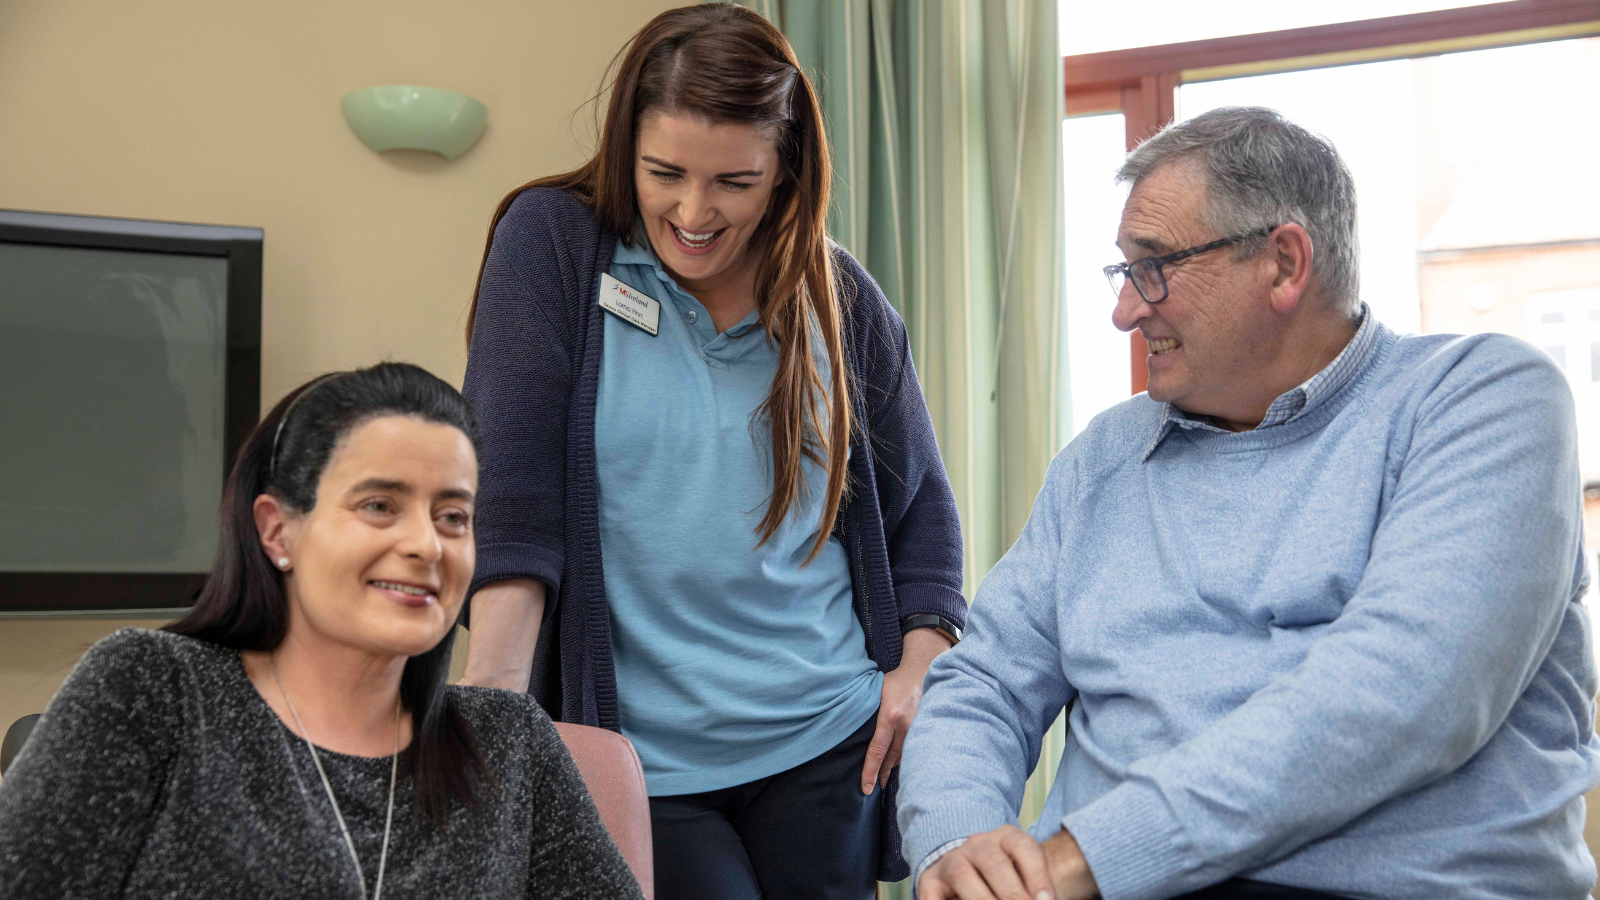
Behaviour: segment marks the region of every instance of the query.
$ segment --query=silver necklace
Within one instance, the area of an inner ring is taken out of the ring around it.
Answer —
[[[364,875],[355,847],[315,748],[288,695],[282,684],[275,661],[275,653],[268,656],[276,684],[288,707],[299,731],[307,746],[324,787],[354,864],[364,900],[367,896]],[[391,777],[384,835],[378,870],[372,900],[380,900],[393,812],[398,758],[398,730],[400,703],[397,697],[395,713],[395,735],[394,752],[391,758]]]

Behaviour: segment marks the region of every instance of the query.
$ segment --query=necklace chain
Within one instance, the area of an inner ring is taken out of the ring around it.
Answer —
[[[352,839],[316,750],[281,681],[275,661],[275,654],[270,654],[269,658],[275,682],[307,747],[323,784],[345,842],[355,866],[363,900],[367,897],[365,880],[360,861]],[[398,697],[395,709],[394,749],[391,759],[391,776],[384,834],[378,871],[371,900],[380,900],[392,821],[397,771],[400,703]]]

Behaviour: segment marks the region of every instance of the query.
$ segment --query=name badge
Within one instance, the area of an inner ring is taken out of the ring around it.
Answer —
[[[627,322],[644,330],[653,336],[658,334],[660,310],[659,302],[617,280],[608,273],[602,273],[599,303],[602,308]]]

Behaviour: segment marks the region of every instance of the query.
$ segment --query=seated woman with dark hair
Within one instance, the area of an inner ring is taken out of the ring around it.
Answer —
[[[473,505],[478,476],[472,415],[457,391],[416,366],[385,364],[316,380],[287,396],[252,433],[228,477],[217,562],[194,609],[163,631],[122,630],[95,645],[68,678],[0,786],[0,898],[22,898],[583,897],[640,898],[640,889],[605,831],[572,761],[546,714],[527,696],[507,691],[446,686],[452,634],[474,566]]]

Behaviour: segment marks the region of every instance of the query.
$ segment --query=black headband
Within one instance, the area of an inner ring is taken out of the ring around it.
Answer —
[[[299,403],[323,384],[345,373],[331,373],[321,377],[310,384],[293,399],[285,410],[275,430],[269,461],[268,483],[274,477],[278,444],[285,426],[294,410]]]

